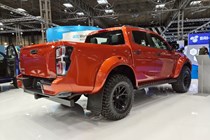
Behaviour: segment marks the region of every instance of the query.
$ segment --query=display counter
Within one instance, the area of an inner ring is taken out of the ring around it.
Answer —
[[[201,93],[206,93],[210,94],[210,83],[209,85],[210,81],[210,59],[208,55],[198,55],[200,56],[196,56],[198,63],[198,92]]]

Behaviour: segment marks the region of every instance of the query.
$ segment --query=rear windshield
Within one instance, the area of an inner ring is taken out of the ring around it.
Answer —
[[[117,30],[115,31],[104,32],[88,36],[86,40],[86,43],[103,44],[112,45],[116,45],[125,44],[124,38],[123,34],[121,30]]]

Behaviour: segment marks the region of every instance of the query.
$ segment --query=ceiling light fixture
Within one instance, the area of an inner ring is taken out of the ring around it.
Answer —
[[[106,0],[97,0],[98,4],[104,5],[102,4],[108,4],[108,1]]]
[[[165,7],[165,4],[159,4],[154,7],[157,9],[161,9]]]
[[[3,24],[4,23],[0,22],[0,26],[3,26]]]
[[[200,0],[196,0],[194,1],[193,1],[189,4],[192,6],[198,5],[202,2]]]
[[[17,8],[16,10],[20,12],[26,12],[26,10],[21,8]]]
[[[41,19],[41,16],[36,16],[37,19]]]
[[[108,13],[113,13],[115,12],[111,9],[106,9],[105,12]]]
[[[63,5],[67,8],[72,8],[74,6],[72,4],[68,3],[64,3]]]
[[[80,16],[84,16],[84,13],[82,12],[77,12],[76,14]]]

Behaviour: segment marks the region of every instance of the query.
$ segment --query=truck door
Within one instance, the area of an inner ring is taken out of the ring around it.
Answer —
[[[151,45],[157,50],[158,54],[157,53],[158,59],[159,59],[161,64],[160,67],[161,65],[160,71],[157,75],[158,79],[163,79],[170,78],[170,76],[172,76],[173,71],[175,64],[176,58],[174,57],[176,57],[172,51],[170,51],[170,48],[164,39],[163,39],[159,36],[155,34],[149,34],[150,37],[148,37],[152,40],[150,40],[152,44]]]
[[[5,55],[4,54],[0,52],[0,78],[5,77],[6,77],[6,61],[5,63],[6,59],[5,61]]]
[[[15,77],[18,73],[16,72],[16,68],[18,64],[17,65],[18,61],[18,55],[16,50],[14,46],[13,45],[9,45],[6,50],[6,57],[7,69],[7,73],[9,77]]]
[[[159,59],[157,53],[158,55],[159,50],[156,49],[151,46],[147,36],[146,32],[140,31],[132,31],[133,39],[132,47],[134,62],[134,67],[137,78],[137,79],[139,83],[147,81],[152,81],[155,79],[157,79],[157,75],[160,73],[162,66],[161,60]]]

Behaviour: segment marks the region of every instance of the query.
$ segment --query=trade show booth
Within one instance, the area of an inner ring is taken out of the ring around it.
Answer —
[[[199,55],[199,49],[203,47],[206,47],[209,51],[209,45],[210,33],[195,33],[193,34],[189,34],[188,37],[188,46],[186,46],[185,51],[185,53],[191,61],[192,63],[192,78],[194,79],[198,79],[198,64],[196,56]]]
[[[198,92],[201,93],[209,93],[210,95],[210,85],[209,87],[210,75],[209,73],[210,69],[210,60],[208,55],[198,55],[200,56],[196,56],[196,58],[198,62],[198,78],[199,76],[198,81]]]

